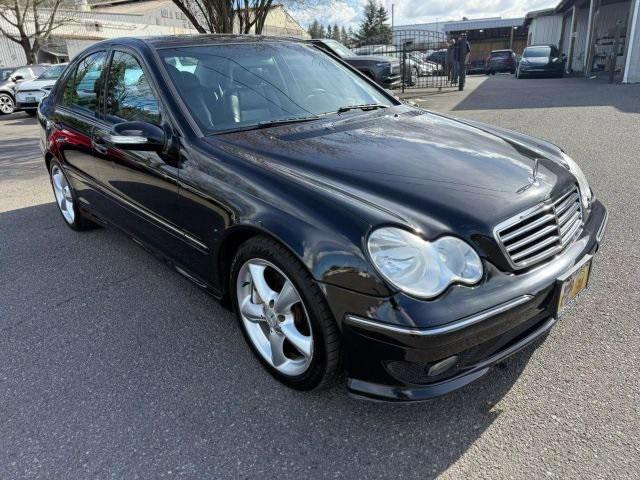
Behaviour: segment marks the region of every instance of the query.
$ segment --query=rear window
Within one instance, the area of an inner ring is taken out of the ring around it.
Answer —
[[[523,53],[523,58],[542,57],[549,57],[551,53],[551,47],[527,47]]]
[[[492,52],[491,54],[491,58],[508,58],[511,56],[511,52],[509,51],[499,51],[495,52]]]

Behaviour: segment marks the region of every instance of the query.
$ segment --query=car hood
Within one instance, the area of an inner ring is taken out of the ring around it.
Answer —
[[[344,60],[350,63],[367,63],[367,64],[375,62],[380,62],[378,63],[386,62],[394,64],[399,64],[399,59],[391,58],[383,56],[368,55],[366,56],[361,56],[345,57]]]
[[[208,141],[230,153],[278,172],[334,195],[348,196],[353,202],[375,207],[390,215],[389,221],[400,221],[433,234],[462,231],[489,234],[496,224],[550,197],[553,191],[568,188],[572,177],[558,161],[559,150],[544,143],[526,143],[526,136],[510,136],[508,131],[496,132],[481,124],[474,125],[406,106],[400,106],[372,112],[348,114],[336,121],[322,121],[211,136]],[[536,159],[540,159],[535,183],[532,178]]]
[[[23,81],[16,87],[16,91],[20,91],[39,90],[45,87],[53,86],[56,82],[56,79],[50,80],[51,79],[43,80],[39,80],[35,79],[37,80]]]

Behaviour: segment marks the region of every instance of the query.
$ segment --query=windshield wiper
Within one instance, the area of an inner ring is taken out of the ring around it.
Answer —
[[[373,110],[381,108],[389,108],[385,105],[379,104],[361,104],[359,105],[353,105],[340,107],[337,111],[337,113],[343,113],[348,111],[353,110],[359,109],[364,111]]]
[[[280,125],[306,122],[319,119],[322,116],[316,115],[317,116],[297,117],[292,117],[283,119],[263,121],[256,124],[246,125],[228,129],[220,130],[212,133],[213,135],[217,135],[231,133],[267,128]]]
[[[320,118],[320,116],[314,115],[315,116],[299,117],[294,117],[282,119],[272,120],[260,122],[252,127],[256,128],[266,128],[274,126],[281,125],[310,121],[315,120]]]

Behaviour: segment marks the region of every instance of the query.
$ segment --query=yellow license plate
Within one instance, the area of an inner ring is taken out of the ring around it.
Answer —
[[[591,259],[582,265],[575,271],[562,281],[558,295],[557,312],[558,318],[567,305],[579,295],[582,291],[586,289],[588,285],[591,266]]]

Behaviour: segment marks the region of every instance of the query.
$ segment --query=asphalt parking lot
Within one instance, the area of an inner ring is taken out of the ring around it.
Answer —
[[[469,77],[467,91],[418,96],[417,102],[431,109],[507,127],[551,140],[577,159],[610,212],[609,228],[595,266],[589,293],[579,299],[539,348],[526,350],[465,389],[428,403],[405,406],[360,402],[348,398],[343,384],[321,392],[296,393],[275,382],[252,357],[230,313],[205,293],[121,235],[107,228],[78,234],[65,227],[56,208],[38,148],[35,120],[20,112],[0,119],[0,478],[84,479],[89,478],[435,478],[637,478],[640,467],[640,190],[640,86],[619,86],[577,79],[519,80],[499,75],[495,77]]]

